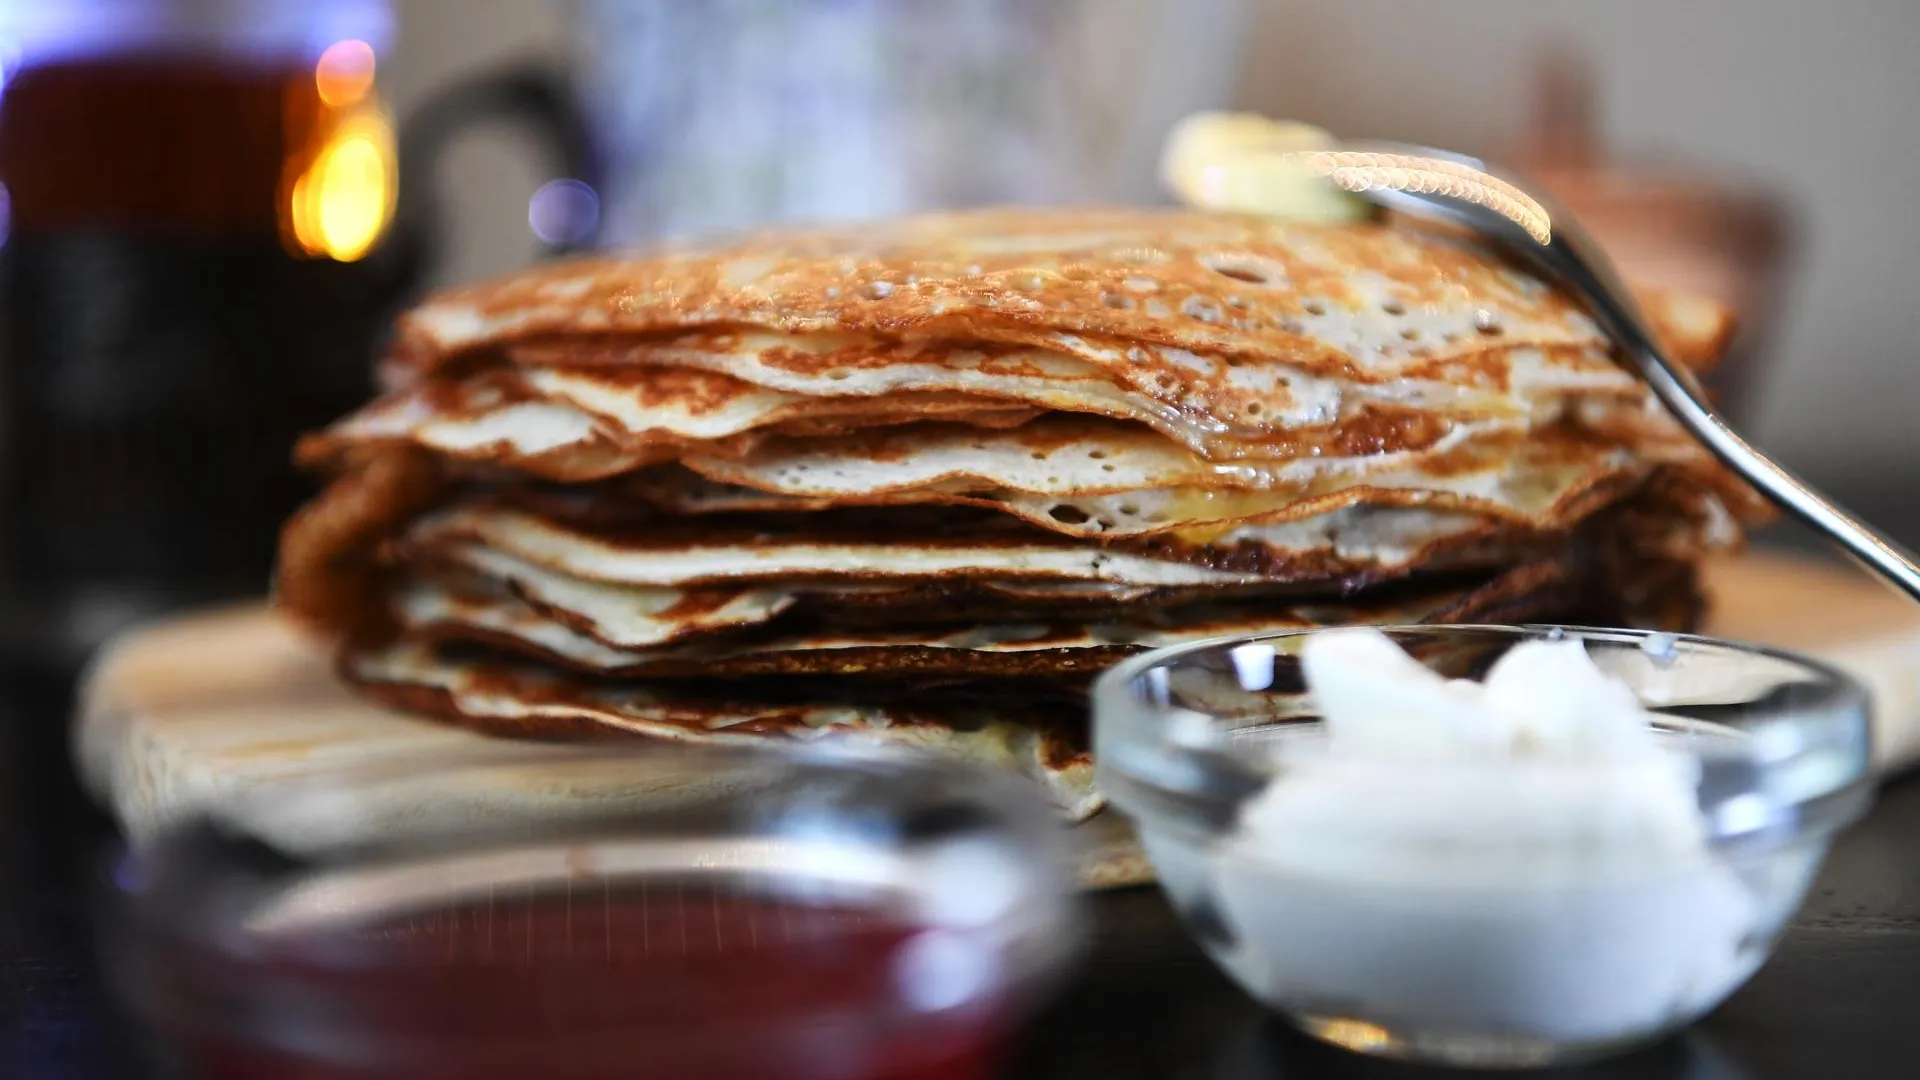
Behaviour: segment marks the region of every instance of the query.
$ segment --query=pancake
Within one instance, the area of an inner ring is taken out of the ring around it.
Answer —
[[[717,509],[812,509],[852,505],[945,504],[993,507],[1049,530],[1075,535],[1137,536],[1231,523],[1295,520],[1362,501],[1468,510],[1537,528],[1557,528],[1571,502],[1600,483],[1618,485],[1664,463],[1711,467],[1703,451],[1664,426],[1649,424],[1637,403],[1623,411],[1587,409],[1558,423],[1521,430],[1490,424],[1454,425],[1422,449],[1271,459],[1208,460],[1138,425],[1060,414],[1037,419],[990,410],[967,421],[915,422],[856,432],[802,437],[768,432],[749,445],[730,438],[692,448],[620,443],[583,415],[544,403],[513,403],[465,421],[435,417],[406,434],[415,444],[456,460],[479,460],[512,472],[575,484],[628,474],[677,455],[678,466],[721,486],[717,493],[681,481],[676,504],[718,503]],[[352,441],[382,427],[392,408],[384,403],[305,448],[316,462],[339,456]],[[529,421],[517,431],[509,424],[516,414]],[[883,415],[875,425],[896,425],[897,418]]]
[[[1297,600],[1292,606],[1273,598],[1217,597],[1201,603],[1138,607],[1123,616],[1087,621],[1064,616],[1021,622],[983,621],[961,625],[905,619],[885,627],[853,628],[815,616],[775,633],[682,635],[696,640],[652,648],[627,644],[638,637],[618,605],[591,594],[626,592],[622,587],[580,581],[571,608],[532,604],[493,578],[466,574],[412,581],[396,595],[395,611],[408,635],[434,640],[467,640],[531,654],[557,665],[597,674],[671,679],[811,675],[953,676],[971,679],[1089,676],[1135,652],[1208,638],[1355,623],[1417,623],[1444,612],[1449,618],[1472,618],[1496,608],[1507,618],[1524,611],[1542,616],[1573,611],[1600,569],[1550,558],[1486,580],[1412,588],[1381,599],[1343,605]]]
[[[1066,580],[1160,586],[1240,583],[1256,576],[1095,548],[1042,536],[1008,536],[962,540],[931,536],[908,544],[836,532],[771,534],[750,524],[730,530],[661,528],[626,534],[592,531],[504,507],[466,505],[444,510],[419,520],[408,533],[410,542],[427,547],[453,540],[473,541],[582,578],[641,586],[698,585],[728,582],[830,577],[857,580],[896,578],[922,579],[979,575],[1005,579]]]
[[[467,570],[467,577],[497,583],[514,602],[548,617],[571,618],[594,627],[594,635],[611,647],[632,649],[669,644],[683,639],[762,624],[779,616],[798,600],[794,589],[745,586],[698,588],[630,586],[580,579],[499,550],[477,545],[460,545],[445,551],[445,558]],[[398,608],[404,612],[408,603],[403,592]]]
[[[819,397],[752,386],[732,376],[767,377],[742,361],[731,335],[708,335],[709,340],[668,349],[649,345],[602,357],[598,367],[553,367],[524,359],[548,356],[578,366],[605,348],[594,344],[512,348],[517,367],[489,367],[409,386],[303,445],[302,458],[319,463],[357,442],[402,439],[462,457],[513,458],[522,466],[567,449],[591,459],[618,447],[634,461],[693,443],[702,454],[740,454],[768,434],[820,435],[943,419],[981,428],[1016,427],[1050,409],[1135,422],[1210,460],[1345,457],[1419,451],[1475,433],[1521,433],[1575,405],[1632,408],[1645,400],[1645,389],[1601,354],[1581,357],[1579,366],[1556,371],[1537,350],[1519,350],[1501,382],[1466,386],[1406,380],[1383,387],[1322,381],[1299,417],[1267,416],[1279,429],[1251,433],[1195,424],[1194,416],[1113,383],[1075,359],[1031,350],[1005,356],[920,346],[865,396],[841,392],[851,378],[843,367],[815,380],[766,379],[782,386],[817,385]],[[871,342],[860,353],[870,363],[898,357],[899,343]],[[1086,369],[1075,379],[1060,373],[1062,366]]]
[[[876,513],[813,521],[814,515],[769,515],[612,525],[581,522],[500,505],[473,502],[423,516],[406,531],[404,545],[421,553],[461,545],[480,545],[580,578],[639,586],[692,586],[801,579],[870,582],[988,579],[993,581],[1076,582],[1151,587],[1254,585],[1284,581],[1336,582],[1346,577],[1398,577],[1417,566],[1443,562],[1450,567],[1507,561],[1512,549],[1532,550],[1540,537],[1527,530],[1510,531],[1478,515],[1396,506],[1346,506],[1296,521],[1248,525],[1223,531],[1207,545],[1133,549],[1097,546],[1031,529],[968,529],[964,520],[945,533],[927,527],[928,517]]]
[[[1617,484],[1642,477],[1660,462],[1571,427],[1491,435],[1462,428],[1428,451],[1225,464],[1206,461],[1141,428],[1101,421],[1049,418],[1006,431],[982,431],[962,425],[941,425],[828,439],[771,441],[736,459],[686,454],[680,466],[730,486],[840,505],[940,503],[994,507],[1045,529],[1074,535],[1139,536],[1217,526],[1302,520],[1357,503],[1466,511],[1536,529],[1560,528],[1583,493],[1603,484]]]
[[[1604,337],[1571,300],[1476,248],[1450,237],[1382,224],[1321,224],[1211,211],[1123,209],[997,210],[932,215],[832,228],[770,231],[717,245],[554,265],[441,295],[402,318],[394,364],[418,372],[481,348],[557,334],[656,336],[691,326],[749,326],[791,334],[856,333],[1040,346],[1113,371],[1128,363],[1126,345],[1147,344],[1214,358],[1197,371],[1166,352],[1148,357],[1154,379],[1165,373],[1213,418],[1231,421],[1280,397],[1271,386],[1230,379],[1225,357],[1240,356],[1257,366],[1384,384],[1408,378],[1465,382],[1461,375],[1501,366],[1515,346],[1579,348],[1607,353]],[[1717,355],[1732,327],[1726,311],[1697,301],[1668,304],[1655,297],[1649,314],[1675,353],[1688,359]]]
[[[301,443],[298,460],[332,481],[286,528],[276,586],[281,604],[339,643],[342,673],[381,701],[511,737],[658,737],[686,742],[854,737],[991,761],[1031,777],[1074,819],[1095,811],[1080,694],[1099,669],[1144,649],[1230,634],[1387,622],[1558,620],[1687,628],[1699,617],[1698,560],[1736,545],[1765,508],[1679,430],[1571,300],[1470,243],[1385,222],[1301,223],[1201,211],[1062,209],[941,214],[868,225],[795,230],[563,263],[436,295],[402,318],[375,402]],[[1646,293],[1642,296],[1664,342],[1690,365],[1709,364],[1731,331],[1726,311],[1691,297]]]
[[[485,593],[511,596],[545,616],[612,647],[634,649],[705,637],[733,635],[792,615],[847,626],[895,626],[912,620],[915,609],[939,611],[942,618],[984,622],[998,618],[1044,623],[1058,619],[1115,620],[1150,610],[1235,599],[1248,602],[1299,600],[1298,590],[1282,582],[1265,588],[1236,585],[1161,587],[1092,582],[973,579],[883,583],[814,581],[703,587],[639,586],[580,579],[492,548],[464,543],[440,548],[419,567],[427,581],[440,577],[439,564],[464,581],[486,583]]]
[[[1009,694],[1006,680],[1048,675],[1084,680],[1093,673],[1072,661],[1072,653],[1090,646],[1104,663],[1147,647],[1227,632],[1264,631],[1366,622],[1515,621],[1554,617],[1577,621],[1607,621],[1619,566],[1583,555],[1523,565],[1486,580],[1425,587],[1362,603],[1305,603],[1260,614],[1250,609],[1209,623],[1176,606],[1161,621],[1176,626],[1132,630],[1130,641],[1103,640],[1095,627],[1079,643],[972,628],[969,640],[918,641],[899,652],[907,663],[868,663],[872,655],[900,649],[899,639],[877,648],[871,639],[789,638],[782,648],[713,650],[685,669],[684,678],[638,677],[603,671],[587,679],[566,672],[579,658],[545,650],[532,636],[495,648],[526,630],[437,633],[431,626],[381,646],[351,646],[342,654],[342,674],[386,703],[490,731],[543,738],[649,738],[718,743],[767,739],[854,738],[955,755],[1019,771],[1039,782],[1071,821],[1097,812],[1102,800],[1092,788],[1084,724],[1048,693],[1028,686]],[[1042,665],[953,664],[937,670],[917,661],[939,651],[973,659],[1038,657]],[[931,672],[969,680],[914,691],[898,681]],[[896,681],[866,683],[864,692],[848,680],[877,675]],[[797,662],[767,666],[765,658],[784,654]],[[822,657],[861,658],[857,663],[816,663]],[[727,657],[755,662],[730,671]],[[461,620],[457,602],[439,613]],[[1632,574],[1641,581],[1657,576],[1642,568]],[[1684,564],[1658,570],[1685,575]],[[589,639],[575,634],[563,649]],[[1649,612],[1625,613],[1644,622]]]
[[[592,379],[566,372],[489,370],[455,380],[426,384],[388,394],[324,432],[302,440],[295,457],[309,467],[329,467],[359,445],[406,442],[454,458],[491,461],[556,479],[582,480],[620,473],[695,445],[749,447],[752,434],[818,435],[930,420],[950,420],[988,429],[1022,424],[1040,412],[995,400],[938,392],[895,395],[883,402],[861,399],[822,400],[762,389],[714,372],[655,368]]]
[[[1487,360],[1499,366],[1466,383],[1412,377],[1381,384],[1318,376],[1297,370],[1134,345],[1114,347],[1125,363],[1110,371],[1055,350],[1011,346],[984,348],[833,335],[785,335],[736,327],[634,345],[588,341],[512,345],[503,351],[515,369],[536,375],[558,370],[572,387],[591,387],[601,403],[619,400],[622,375],[679,368],[719,372],[781,391],[817,395],[847,412],[903,395],[951,392],[1018,405],[1137,421],[1198,452],[1218,457],[1304,454],[1374,440],[1404,438],[1442,427],[1444,419],[1519,422],[1575,397],[1639,398],[1644,388],[1600,352],[1582,348],[1489,350]],[[1170,370],[1190,374],[1213,368],[1251,399],[1239,420],[1222,425]],[[1382,448],[1412,448],[1418,445],[1387,441]]]
[[[1103,804],[1092,788],[1092,763],[1083,741],[1063,732],[1050,716],[965,700],[914,705],[825,702],[795,705],[731,699],[724,695],[665,695],[649,683],[573,680],[542,666],[495,655],[453,652],[416,639],[380,647],[348,649],[341,661],[342,676],[392,706],[491,731],[550,738],[558,734],[592,738],[626,735],[693,743],[752,743],[770,739],[805,741],[834,738],[924,750],[1009,769],[1034,779],[1069,820],[1083,820]]]

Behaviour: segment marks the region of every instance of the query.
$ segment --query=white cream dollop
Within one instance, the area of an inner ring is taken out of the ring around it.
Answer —
[[[1630,688],[1601,671],[1577,639],[1525,641],[1495,662],[1484,683],[1444,679],[1405,653],[1378,630],[1356,629],[1321,634],[1308,640],[1301,657],[1308,686],[1318,704],[1335,756],[1407,760],[1483,761],[1519,757],[1580,762],[1644,760],[1659,752],[1649,730],[1648,717]]]
[[[1243,811],[1237,826],[1200,865],[1235,943],[1219,959],[1258,996],[1292,1010],[1460,1033],[1507,1032],[1570,1040],[1630,1038],[1711,1006],[1748,976],[1760,958],[1748,935],[1765,918],[1754,892],[1711,849],[1696,795],[1700,761],[1676,743],[1661,741],[1632,691],[1597,667],[1578,640],[1531,642],[1510,649],[1479,683],[1441,678],[1372,629],[1316,634],[1301,655],[1306,682],[1324,721],[1323,738],[1275,743],[1278,775]]]

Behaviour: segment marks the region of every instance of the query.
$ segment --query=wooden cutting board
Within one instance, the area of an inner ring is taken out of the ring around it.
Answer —
[[[128,633],[101,651],[84,682],[74,733],[76,760],[88,790],[115,814],[134,843],[149,839],[179,819],[204,812],[217,815],[238,800],[313,774],[365,762],[430,764],[454,754],[512,753],[514,744],[386,710],[354,696],[336,680],[314,645],[258,604],[185,616]],[[1711,567],[1709,585],[1715,600],[1710,633],[1806,651],[1849,669],[1869,684],[1876,697],[1876,760],[1883,773],[1901,769],[1920,758],[1920,609],[1849,568],[1797,557],[1754,554]],[[1104,813],[1077,829],[1083,883],[1096,889],[1146,880],[1146,866],[1117,814]]]

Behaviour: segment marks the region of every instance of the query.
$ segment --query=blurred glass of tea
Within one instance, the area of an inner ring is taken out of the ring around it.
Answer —
[[[10,0],[0,6],[0,36],[7,58],[0,108],[0,174],[9,218],[0,267],[0,653],[13,662],[62,669],[117,624],[173,605],[261,591],[278,522],[303,493],[286,457],[292,434],[349,408],[368,391],[366,354],[395,289],[384,267],[370,260],[394,208],[394,139],[372,83],[391,17],[383,0],[140,2]]]
[[[399,190],[399,164],[431,174],[429,157],[469,120],[526,113],[559,138],[578,126],[549,114],[565,107],[540,79],[505,74],[470,81],[429,101],[418,138],[396,131],[380,102],[375,75],[393,23],[389,0],[0,0],[0,174],[6,214],[0,276],[0,665],[63,679],[108,632],[161,610],[264,591],[278,525],[308,491],[287,460],[294,437],[355,407],[371,392],[371,356],[392,314],[409,295],[431,250],[432,198]]]

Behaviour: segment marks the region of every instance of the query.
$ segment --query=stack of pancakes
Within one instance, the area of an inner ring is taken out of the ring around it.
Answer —
[[[772,233],[622,258],[567,262],[435,297],[403,319],[384,372],[385,396],[301,445],[300,460],[334,480],[286,529],[277,593],[284,606],[339,638],[343,674],[379,700],[501,733],[531,736],[629,734],[699,741],[861,735],[991,759],[1041,778],[1072,814],[1092,813],[1082,693],[1093,672],[1142,648],[1233,633],[1358,622],[1563,621],[1684,628],[1699,615],[1696,562],[1733,543],[1760,510],[1613,360],[1597,328],[1564,296],[1457,239],[1376,223],[1314,224],[1218,213],[1127,209],[955,213],[837,229]],[[1698,366],[1712,359],[1732,329],[1726,312],[1698,300],[1649,294],[1647,312],[1673,353]]]

